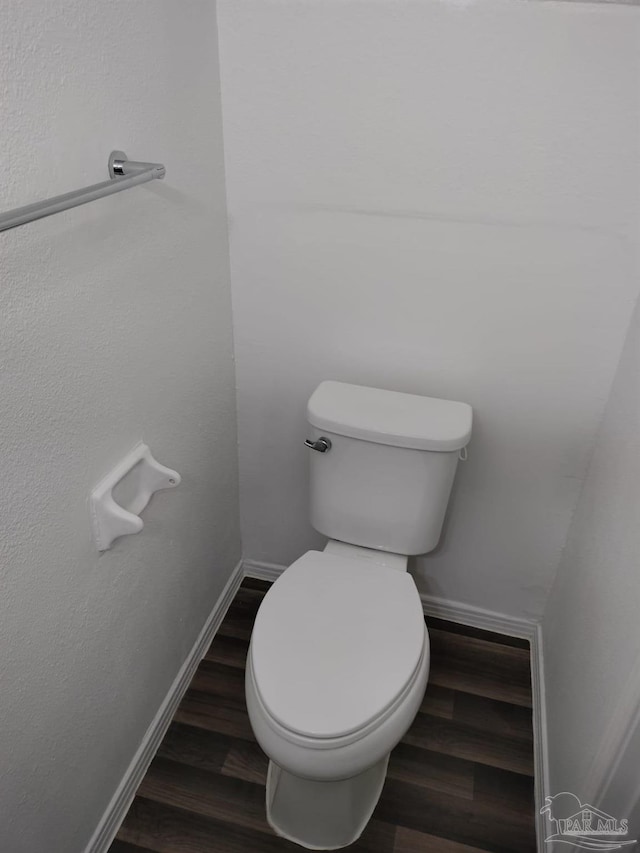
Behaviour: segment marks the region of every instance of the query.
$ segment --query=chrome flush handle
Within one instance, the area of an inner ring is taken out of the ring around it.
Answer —
[[[305,441],[305,446],[322,453],[324,453],[330,450],[332,445],[330,440],[325,437],[321,437],[314,441],[307,439]]]

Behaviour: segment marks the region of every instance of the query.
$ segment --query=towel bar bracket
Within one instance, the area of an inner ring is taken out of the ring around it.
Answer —
[[[165,168],[163,164],[146,162],[134,161],[129,160],[124,152],[120,151],[112,151],[109,157],[108,166],[109,174],[112,179],[125,176],[131,176],[148,171],[154,171],[157,178],[162,179],[165,174]]]

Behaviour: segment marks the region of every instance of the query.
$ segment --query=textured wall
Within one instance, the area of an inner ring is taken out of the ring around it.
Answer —
[[[549,756],[552,791],[571,790],[584,799],[592,797],[611,766],[615,748],[625,733],[630,716],[636,715],[640,693],[640,621],[637,614],[640,597],[640,526],[637,521],[640,504],[640,305],[630,330],[565,551],[543,622],[549,734]],[[626,747],[631,764],[622,763],[612,781],[611,800],[592,803],[627,818],[634,803],[640,806],[640,780],[638,776],[638,729],[634,748]],[[640,820],[635,821],[634,832],[640,831]]]
[[[84,847],[239,556],[232,345],[214,4],[206,1],[43,0],[0,0],[0,145],[3,167],[1,210],[105,179],[109,150],[122,147],[132,158],[165,161],[168,178],[0,235],[0,758],[0,849],[6,853],[79,853]],[[160,460],[183,474],[180,489],[156,495],[145,514],[145,529],[99,557],[91,542],[87,502],[88,490],[142,437]]]
[[[427,0],[220,0],[219,19],[237,373],[244,554],[254,559],[287,564],[319,540],[307,524],[305,402],[319,380],[329,378],[467,401],[475,408],[475,422],[469,462],[460,468],[446,533],[438,551],[416,562],[417,580],[424,591],[519,616],[539,616],[553,579],[637,291],[634,249],[638,199],[638,66],[640,59],[640,9],[567,3],[443,3]]]

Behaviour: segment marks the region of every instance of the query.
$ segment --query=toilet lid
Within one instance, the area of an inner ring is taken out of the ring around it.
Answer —
[[[257,614],[252,636],[251,657],[255,685],[267,710],[277,722],[295,733],[318,738],[340,737],[359,730],[378,717],[397,699],[416,671],[423,651],[425,627],[421,603],[412,577],[407,573],[351,558],[310,551],[289,567],[266,594]]]

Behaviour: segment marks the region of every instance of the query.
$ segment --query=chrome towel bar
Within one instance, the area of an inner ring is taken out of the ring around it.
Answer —
[[[133,161],[127,159],[126,155],[120,151],[113,151],[109,157],[108,166],[110,179],[106,181],[64,194],[8,211],[0,215],[0,231],[5,231],[27,223],[98,199],[155,179],[162,179],[165,175],[164,164]]]

